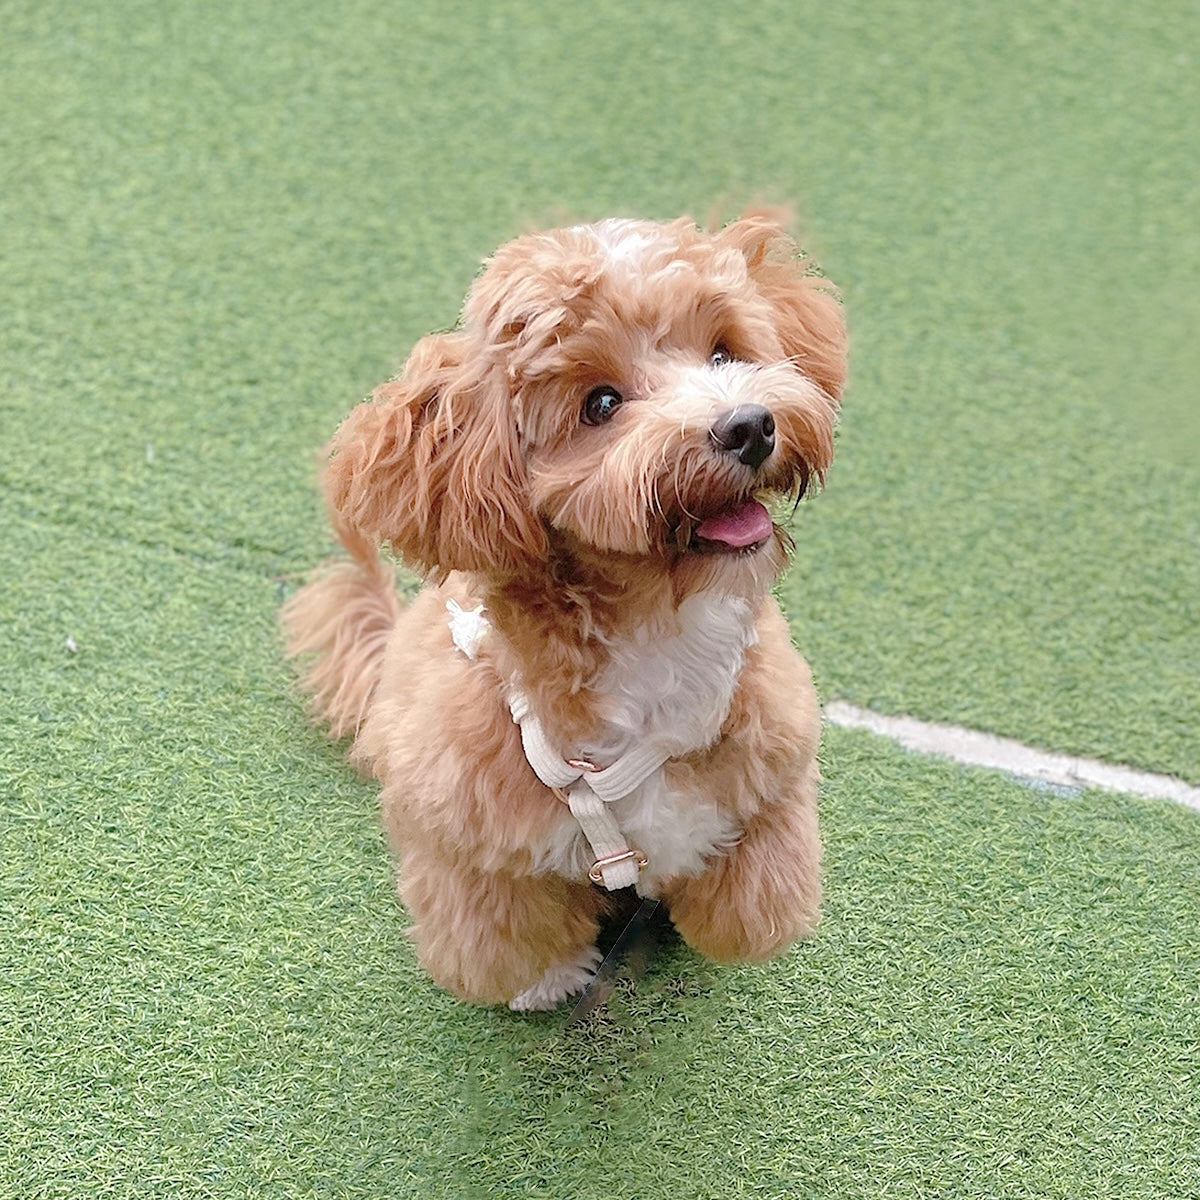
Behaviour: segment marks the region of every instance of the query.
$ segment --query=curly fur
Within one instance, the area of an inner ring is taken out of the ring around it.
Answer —
[[[354,734],[353,756],[381,781],[382,807],[420,959],[436,981],[469,1001],[550,1004],[577,981],[610,898],[586,881],[586,854],[571,816],[530,770],[505,702],[510,687],[520,686],[561,753],[619,754],[641,736],[672,736],[678,752],[616,813],[628,832],[659,848],[639,886],[662,897],[683,937],[701,952],[721,961],[765,959],[810,930],[818,918],[820,849],[816,819],[818,711],[809,675],[769,589],[784,567],[791,541],[779,526],[748,548],[721,541],[731,516],[764,500],[797,498],[830,467],[836,411],[845,379],[845,337],[840,306],[826,282],[812,272],[774,214],[755,212],[714,233],[682,220],[666,224],[617,220],[524,236],[498,250],[468,295],[460,328],[420,340],[400,373],[350,414],[333,439],[323,481],[339,536],[351,554],[296,593],[283,612],[291,653],[306,658],[314,709],[336,735]],[[738,405],[766,408],[774,422],[773,448],[761,464],[747,464],[714,441],[713,424]],[[444,612],[447,600],[485,608],[491,629],[473,661],[454,649]],[[386,544],[431,581],[411,605],[401,609],[377,546]],[[586,395],[603,384],[617,388],[625,401],[602,425],[580,421]]]

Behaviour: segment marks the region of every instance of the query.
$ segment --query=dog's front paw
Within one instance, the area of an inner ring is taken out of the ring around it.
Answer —
[[[509,1001],[509,1008],[515,1011],[546,1011],[555,1008],[564,1000],[583,991],[590,982],[603,960],[603,956],[595,946],[588,946],[574,959],[551,966],[536,983]]]

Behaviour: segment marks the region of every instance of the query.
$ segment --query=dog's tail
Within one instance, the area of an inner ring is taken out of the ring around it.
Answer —
[[[287,601],[281,613],[289,654],[307,662],[301,685],[311,694],[311,711],[338,739],[358,732],[380,677],[386,641],[401,612],[394,571],[380,556],[376,542],[336,521],[336,532],[352,557],[331,562],[322,572]]]

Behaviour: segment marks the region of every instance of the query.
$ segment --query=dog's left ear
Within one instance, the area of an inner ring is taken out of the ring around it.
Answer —
[[[786,215],[774,210],[748,211],[718,234],[719,239],[740,251],[745,257],[749,274],[760,294],[772,305],[776,331],[788,356],[804,374],[815,381],[835,401],[840,400],[846,377],[846,330],[841,306],[828,280],[811,272],[810,265],[785,228]]]

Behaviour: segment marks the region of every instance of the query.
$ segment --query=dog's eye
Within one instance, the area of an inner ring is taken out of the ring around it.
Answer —
[[[592,390],[586,397],[582,413],[582,420],[588,425],[600,425],[610,420],[623,402],[623,398],[617,390],[609,385],[603,385]]]
[[[734,356],[727,346],[723,343],[718,343],[713,349],[710,356],[710,365],[717,366],[721,366],[734,362]]]

